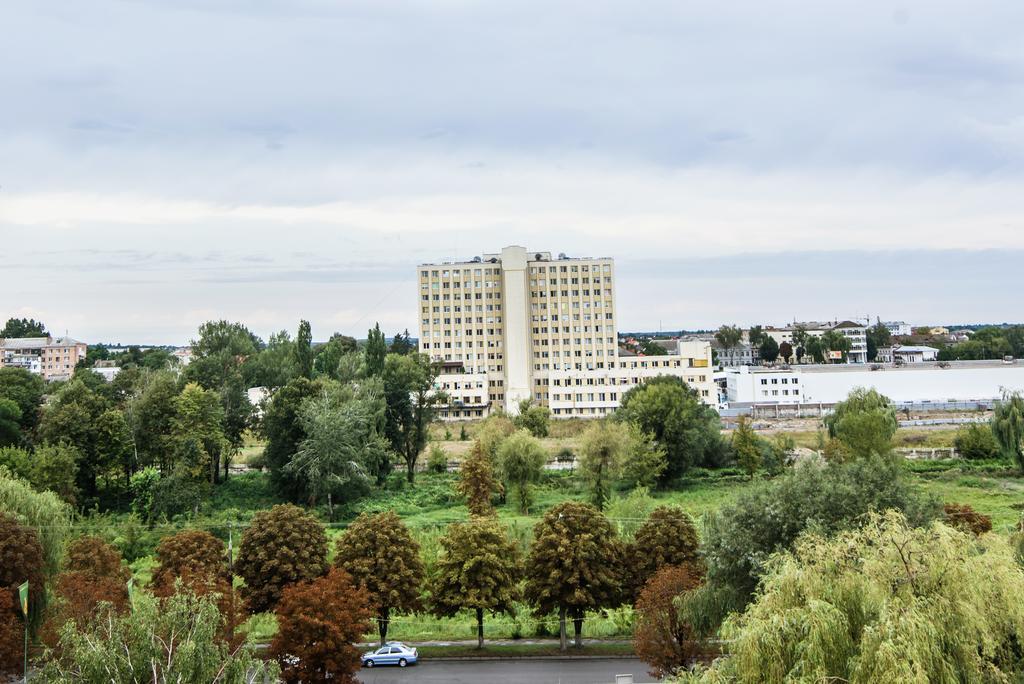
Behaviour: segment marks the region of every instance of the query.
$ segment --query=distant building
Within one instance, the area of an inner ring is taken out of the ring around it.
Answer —
[[[176,348],[172,353],[172,356],[176,359],[179,365],[183,367],[188,365],[192,359],[192,348],[188,346]]]
[[[906,322],[900,321],[891,321],[882,323],[886,328],[891,336],[905,337],[913,334],[912,326]]]
[[[718,364],[723,367],[730,367],[754,365],[760,361],[760,357],[759,350],[748,342],[741,342],[731,348],[726,348],[716,341],[711,342],[712,348],[715,353]]]
[[[939,350],[933,347],[921,345],[895,345],[891,347],[883,347],[878,349],[877,361],[881,363],[919,363],[932,361],[936,361]]]
[[[87,345],[69,337],[55,338],[48,336],[28,338],[0,338],[0,367],[19,367],[41,375],[47,380],[63,380],[71,377],[78,362],[86,357]]]
[[[929,329],[929,334],[933,336],[947,336],[951,333],[948,328],[941,326],[937,326]]]
[[[435,388],[449,396],[449,404],[439,409],[441,419],[463,419],[487,416],[495,408],[516,414],[520,401],[528,399],[548,407],[554,417],[598,417],[612,413],[627,390],[661,374],[683,378],[707,404],[716,403],[717,395],[712,375],[710,343],[702,340],[673,340],[666,355],[643,356],[620,349],[615,322],[614,265],[612,258],[570,258],[513,246],[466,261],[418,265],[419,350],[441,365]]]
[[[866,324],[848,320],[829,322],[808,322],[796,323],[780,328],[766,328],[763,332],[773,338],[781,346],[783,342],[789,343],[795,351],[799,345],[794,342],[793,335],[798,329],[804,329],[808,335],[819,337],[830,331],[835,331],[847,338],[851,344],[846,356],[846,362],[852,364],[867,363],[867,328]],[[805,355],[802,360],[806,363],[812,361]]]

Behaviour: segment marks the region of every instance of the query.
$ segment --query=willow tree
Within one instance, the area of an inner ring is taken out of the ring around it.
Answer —
[[[1024,575],[1008,542],[1000,535],[974,536],[937,522],[926,528],[913,528],[900,513],[873,514],[862,528],[829,538],[810,533],[801,538],[793,551],[776,558],[756,598],[745,613],[729,618],[721,630],[730,656],[716,661],[709,670],[683,676],[683,682],[741,682],[840,681],[858,684],[873,682],[977,682],[1014,681],[1024,667],[1024,658],[1018,645],[1024,640]]]
[[[992,431],[1003,455],[1011,459],[1020,469],[1024,470],[1024,395],[1018,392],[1005,393],[1001,401],[997,403],[992,420]]]

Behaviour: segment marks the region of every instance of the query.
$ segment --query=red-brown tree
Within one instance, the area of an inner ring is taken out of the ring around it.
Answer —
[[[681,620],[675,602],[677,597],[698,587],[702,580],[700,568],[691,562],[676,566],[664,566],[651,577],[642,590],[636,605],[634,639],[635,653],[650,666],[650,675],[661,678],[668,676],[691,661],[699,649],[699,644],[695,639],[691,627]]]
[[[353,673],[360,668],[360,652],[354,645],[371,629],[373,612],[367,590],[355,586],[350,575],[342,569],[334,567],[327,575],[311,581],[292,585],[285,588],[277,605],[278,631],[270,645],[270,655],[280,662],[284,681],[291,683],[329,682],[350,683],[357,681]]]

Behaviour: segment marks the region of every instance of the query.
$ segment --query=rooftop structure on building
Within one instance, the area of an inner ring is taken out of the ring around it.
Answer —
[[[466,260],[418,265],[419,350],[442,365],[436,386],[450,397],[450,404],[440,412],[443,419],[480,418],[498,407],[514,415],[522,401],[530,400],[549,407],[554,417],[601,416],[613,411],[627,390],[656,375],[672,375],[683,378],[710,404],[716,400],[711,374],[711,348],[706,341],[674,340],[667,355],[627,356],[620,350],[617,333],[614,261],[608,257],[572,257],[513,246]]]

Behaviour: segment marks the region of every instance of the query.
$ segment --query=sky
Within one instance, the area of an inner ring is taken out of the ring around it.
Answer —
[[[1024,320],[1024,40],[1024,3],[1013,0],[962,2],[531,2],[268,0],[57,1],[2,4],[0,19],[0,317],[34,317],[83,341],[182,344],[208,319],[240,320],[263,337],[308,319],[318,340],[336,331],[361,337],[377,320],[388,334],[417,325],[416,264],[473,257],[512,244],[573,256],[613,256],[617,265],[617,315],[621,330],[693,329],[867,316],[916,324]]]

